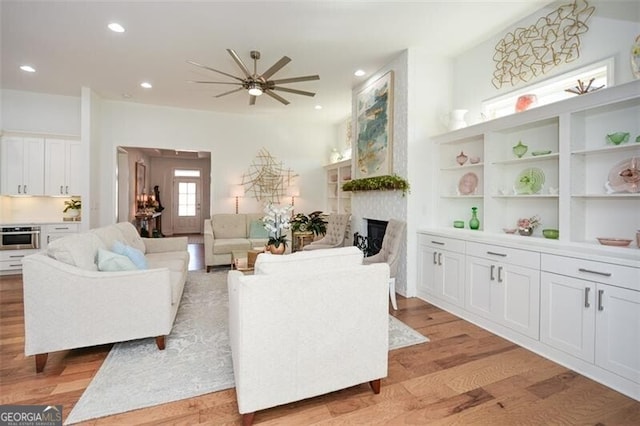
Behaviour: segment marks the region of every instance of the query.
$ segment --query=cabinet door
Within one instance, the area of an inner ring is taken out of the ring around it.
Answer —
[[[496,279],[501,296],[498,309],[499,320],[506,326],[512,329],[535,339],[539,339],[539,329],[540,271],[520,266],[497,264]]]
[[[540,337],[542,342],[560,350],[589,362],[594,363],[595,319],[595,284],[587,281],[555,274],[544,272],[541,275],[541,298]]]
[[[465,259],[464,254],[446,251],[442,251],[438,253],[436,273],[434,281],[437,285],[441,286],[441,297],[449,302],[464,308],[464,263]]]
[[[468,256],[466,260],[466,286],[465,305],[468,310],[489,319],[496,320],[495,316],[496,306],[499,300],[494,289],[496,281],[496,267],[495,263],[488,260],[472,256]]]
[[[45,147],[45,168],[46,172],[45,193],[48,195],[68,195],[65,193],[66,179],[67,168],[66,153],[67,145],[65,140],[47,140]]]
[[[606,369],[640,384],[640,292],[602,284],[597,284],[596,343],[596,364]]]
[[[23,194],[24,154],[24,146],[22,138],[6,137],[2,139],[2,194],[11,195]]]
[[[433,248],[423,244],[419,244],[418,273],[418,293],[423,297],[428,298],[428,296],[438,296],[437,287],[435,280],[435,275],[437,266],[437,251]]]

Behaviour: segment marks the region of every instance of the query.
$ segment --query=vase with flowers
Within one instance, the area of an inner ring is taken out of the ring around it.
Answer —
[[[518,231],[520,235],[527,236],[531,236],[535,228],[541,224],[539,215],[535,215],[530,218],[522,218],[518,220]]]
[[[290,213],[292,206],[288,205],[283,207],[279,207],[270,202],[264,208],[265,215],[262,219],[264,227],[269,232],[269,238],[267,244],[267,250],[274,254],[284,254],[287,245],[286,230],[290,228]]]

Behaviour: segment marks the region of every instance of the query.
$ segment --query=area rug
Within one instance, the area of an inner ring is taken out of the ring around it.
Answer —
[[[167,339],[166,350],[158,351],[153,338],[115,344],[101,367],[67,418],[64,424],[71,424],[83,421],[197,396],[234,387],[231,353],[227,331],[227,313],[228,307],[226,271],[213,273],[189,272],[182,300],[171,335]],[[395,318],[389,316],[389,340],[390,350],[426,342],[428,339]]]

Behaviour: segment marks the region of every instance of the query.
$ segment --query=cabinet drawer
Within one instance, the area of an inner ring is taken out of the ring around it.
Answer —
[[[640,268],[618,265],[602,262],[555,255],[543,254],[541,260],[541,270],[563,275],[569,276],[591,281],[605,283],[634,290],[640,291]]]
[[[419,244],[442,250],[446,250],[464,253],[465,247],[465,241],[451,238],[438,236],[427,234],[419,234]]]
[[[13,262],[20,262],[26,256],[39,252],[39,250],[33,249],[28,250],[10,250],[0,251],[0,261]]]
[[[46,228],[47,231],[53,233],[58,233],[62,232],[63,233],[67,232],[68,233],[77,233],[79,230],[79,224],[77,223],[73,223],[71,224],[63,224],[47,225]]]
[[[0,261],[0,271],[21,271],[22,269],[22,259],[16,259],[12,260]]]
[[[486,244],[471,242],[467,242],[467,255],[474,256],[502,263],[511,264],[534,269],[538,269],[540,266],[540,253],[524,250]]]

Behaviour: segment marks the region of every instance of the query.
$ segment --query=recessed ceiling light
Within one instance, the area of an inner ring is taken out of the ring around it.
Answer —
[[[314,109],[315,108],[317,110],[321,110],[322,108],[322,106],[320,105],[315,105]]]
[[[149,82],[143,82],[139,85],[144,88],[149,89],[153,87]]]
[[[22,65],[21,67],[20,65],[20,69],[26,72],[28,72],[32,73],[36,71],[32,66],[28,65]]]
[[[121,33],[125,32],[125,30],[123,26],[115,22],[113,23],[108,24],[108,28],[112,31],[114,32]]]
[[[366,74],[364,70],[359,69],[354,72],[354,75],[360,77],[360,76],[364,76]]]

